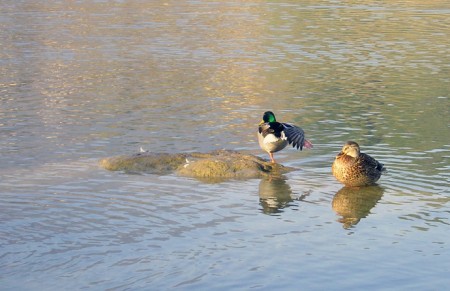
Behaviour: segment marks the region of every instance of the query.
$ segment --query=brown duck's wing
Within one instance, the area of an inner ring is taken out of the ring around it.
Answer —
[[[372,171],[377,171],[382,172],[386,171],[383,164],[380,163],[375,159],[368,155],[364,153],[360,153],[359,158],[361,160],[361,164],[364,165],[367,170]]]
[[[289,144],[293,144],[291,145],[296,148],[302,150],[305,142],[305,137],[303,129],[294,125],[287,123],[281,123],[284,128],[284,132]]]

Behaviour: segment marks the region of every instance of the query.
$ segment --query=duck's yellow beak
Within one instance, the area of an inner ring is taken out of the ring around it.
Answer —
[[[264,120],[261,120],[259,124],[260,125],[264,124],[265,123]]]

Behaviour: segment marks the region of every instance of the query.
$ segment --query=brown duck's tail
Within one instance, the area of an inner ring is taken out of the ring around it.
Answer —
[[[382,163],[377,162],[377,169],[383,173],[387,173],[387,170],[384,166],[384,164],[380,164]]]

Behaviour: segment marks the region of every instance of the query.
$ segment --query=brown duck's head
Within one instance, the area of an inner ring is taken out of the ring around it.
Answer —
[[[343,153],[349,156],[356,158],[358,157],[360,153],[360,149],[359,145],[355,142],[351,141],[349,141],[343,146],[342,151]]]

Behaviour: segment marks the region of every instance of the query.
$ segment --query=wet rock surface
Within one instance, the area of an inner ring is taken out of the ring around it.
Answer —
[[[259,157],[252,155],[229,150],[220,150],[207,153],[179,153],[175,154],[157,153],[149,153],[149,152],[105,158],[99,161],[100,166],[108,170],[115,171],[122,171],[132,173],[147,173],[164,175],[174,172],[182,176],[192,177],[202,179],[217,179],[221,180],[232,179],[244,179],[264,177],[268,175],[285,173],[293,170],[293,168],[285,167],[279,164],[274,164]]]

